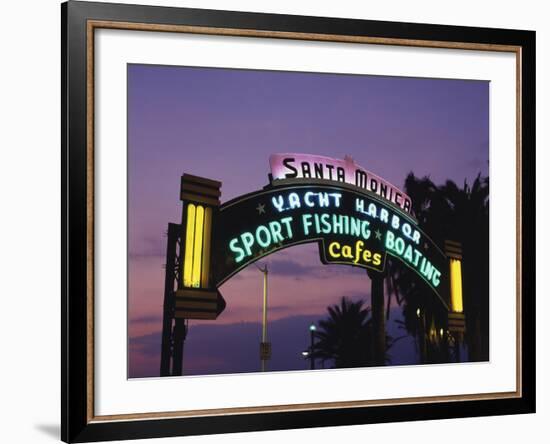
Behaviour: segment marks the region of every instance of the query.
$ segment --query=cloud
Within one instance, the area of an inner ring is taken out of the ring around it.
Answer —
[[[371,296],[371,292],[370,289],[366,289],[361,291],[349,290],[344,292],[344,296],[355,301],[360,300],[365,300],[370,301]]]
[[[136,337],[129,337],[129,343],[130,353],[137,353],[151,357],[160,357],[161,335],[161,330],[148,334]]]
[[[274,260],[269,262],[269,272],[275,275],[286,276],[301,276],[305,274],[316,273],[318,269],[318,267],[314,265],[304,265],[292,260],[284,260]]]
[[[276,306],[273,305],[269,306],[269,311],[272,312],[277,312],[290,310],[294,307],[287,305],[280,305]]]
[[[301,279],[310,277],[321,278],[331,278],[337,275],[358,273],[364,273],[365,271],[357,267],[332,264],[334,265],[317,264],[311,264],[308,260],[308,263],[304,264],[294,260],[286,259],[278,259],[276,260],[269,261],[268,265],[270,274],[281,276],[293,277],[296,279]]]
[[[130,244],[128,255],[130,259],[164,258],[165,258],[166,254],[167,236],[158,234],[158,236],[147,236],[141,237],[136,240],[130,240],[129,244]]]
[[[130,323],[132,324],[137,323],[156,323],[161,321],[163,316],[159,315],[143,315],[145,316],[141,316],[134,318],[130,319]]]

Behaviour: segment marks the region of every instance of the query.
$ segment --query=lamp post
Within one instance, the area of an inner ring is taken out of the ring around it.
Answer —
[[[309,356],[310,362],[310,369],[315,369],[314,348],[314,337],[316,329],[316,325],[312,323],[309,327],[310,333],[310,352]]]
[[[419,345],[420,359],[421,363],[427,363],[427,346],[428,346],[427,342],[426,321],[425,313],[426,312],[417,307],[416,314],[418,321],[418,325],[420,329],[419,341]]]
[[[267,340],[267,301],[268,281],[267,283],[268,275],[268,268],[266,264],[263,268],[257,267],[259,271],[263,273],[263,299],[262,322],[262,340],[260,344],[260,349],[261,371],[264,372],[266,371],[266,362],[270,359],[271,355],[271,344]]]

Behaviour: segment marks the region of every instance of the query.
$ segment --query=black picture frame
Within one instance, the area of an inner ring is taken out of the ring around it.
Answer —
[[[299,428],[528,413],[535,412],[535,102],[535,32],[528,31],[298,16],[70,1],[61,5],[62,103],[62,215],[62,314],[61,435],[64,442],[81,442]],[[457,42],[490,45],[510,45],[520,48],[521,104],[521,259],[521,328],[518,332],[521,339],[521,396],[509,398],[383,405],[312,410],[185,417],[98,421],[89,413],[91,404],[89,378],[92,369],[88,358],[90,336],[93,332],[93,321],[90,317],[88,296],[89,288],[89,192],[87,147],[91,138],[88,127],[87,79],[89,75],[87,44],[90,20],[235,29],[340,36],[367,36],[372,38],[440,42]]]

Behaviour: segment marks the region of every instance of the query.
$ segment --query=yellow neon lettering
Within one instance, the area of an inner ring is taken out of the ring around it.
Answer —
[[[340,247],[340,244],[337,242],[332,242],[329,246],[328,250],[331,257],[335,258],[339,258],[340,256],[340,254],[335,252],[334,250],[336,247],[339,251]]]

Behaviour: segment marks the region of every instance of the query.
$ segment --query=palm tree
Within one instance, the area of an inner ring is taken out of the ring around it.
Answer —
[[[463,250],[463,282],[464,310],[466,318],[466,342],[468,346],[470,360],[488,360],[488,290],[488,286],[489,186],[488,178],[477,177],[471,186],[465,181],[461,189],[452,180],[438,187],[428,177],[416,178],[411,172],[405,180],[405,190],[413,202],[413,211],[421,228],[439,245],[443,245],[445,238],[461,242]],[[389,296],[393,295],[403,307],[404,320],[403,327],[417,338],[417,344],[422,362],[445,362],[449,360],[448,337],[445,333],[447,324],[447,314],[440,304],[433,304],[433,295],[424,283],[417,279],[414,273],[394,260],[389,260],[390,271],[387,282]]]
[[[370,339],[372,332],[372,320],[370,316],[370,308],[365,306],[365,302],[361,300],[354,302],[344,296],[338,304],[327,307],[328,317],[318,322],[319,327],[315,333],[317,340],[314,346],[313,357],[325,361],[332,361],[335,368],[361,367],[374,365],[372,346]]]
[[[441,188],[441,192],[445,199],[445,203],[451,215],[448,225],[448,230],[455,239],[462,243],[463,255],[463,283],[464,311],[466,318],[466,340],[471,360],[488,360],[489,352],[489,179],[478,176],[470,187],[466,182],[461,189],[449,180]]]

